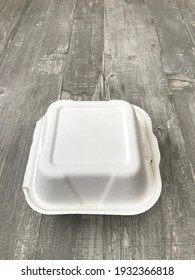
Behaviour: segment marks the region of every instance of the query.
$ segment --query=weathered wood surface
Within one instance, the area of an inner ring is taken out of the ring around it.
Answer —
[[[195,5],[193,0],[77,0],[72,1],[64,0],[29,1],[25,0],[6,1],[0,0],[0,259],[195,259],[195,45]],[[161,170],[163,185],[162,194],[157,204],[144,214],[131,217],[84,215],[49,216],[37,214],[28,207],[21,189],[24,173],[36,121],[43,115],[49,105],[57,99],[96,100],[123,99],[144,108],[151,116],[155,133],[158,139],[162,157]]]

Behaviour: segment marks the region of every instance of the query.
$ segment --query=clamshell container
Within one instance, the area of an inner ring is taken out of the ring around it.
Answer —
[[[51,104],[43,118],[37,122],[23,184],[23,188],[27,202],[35,211],[46,214],[61,214],[78,213],[99,214],[132,215],[141,213],[153,206],[158,199],[161,191],[161,179],[159,169],[160,154],[156,138],[152,131],[152,126],[150,118],[145,111],[138,107],[123,101],[116,100],[112,101],[73,101],[61,100]]]

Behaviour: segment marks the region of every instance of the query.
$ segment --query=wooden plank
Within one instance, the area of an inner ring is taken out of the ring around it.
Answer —
[[[180,40],[189,34],[183,25],[183,30],[174,16],[177,11],[167,11],[168,1],[149,1],[150,7],[157,5],[153,14],[144,1],[105,1],[105,16],[106,20],[104,33],[105,37],[104,64],[105,74],[108,91],[104,99],[121,98],[144,108],[152,118],[153,124],[159,143],[162,157],[161,164],[161,172],[163,183],[163,190],[159,202],[149,211],[139,216],[131,217],[114,218],[104,223],[104,244],[108,244],[103,255],[107,258],[129,258],[132,254],[132,249],[139,251],[139,247],[144,251],[135,257],[140,258],[148,255],[152,246],[154,255],[158,254],[160,258],[182,258],[182,250],[187,252],[186,244],[194,244],[195,238],[194,231],[195,227],[194,212],[194,179],[190,167],[189,159],[178,119],[171,102],[171,95],[165,73],[165,68],[168,63],[171,45],[167,44],[174,44],[175,38],[172,33],[172,29],[162,29],[163,22],[159,22],[159,29],[154,27],[155,19],[164,18],[167,24],[172,20],[180,32]],[[164,43],[167,48],[166,66],[164,62]],[[169,38],[163,38],[161,46],[160,36],[163,31]],[[189,253],[189,258],[193,258],[192,253]],[[179,244],[179,250],[175,249]]]
[[[72,33],[72,42],[68,56],[68,64],[66,68],[65,67],[62,89],[62,95],[61,99],[90,100],[99,99],[101,95],[101,84],[99,82],[102,71],[102,55],[104,38],[103,37],[103,0],[94,1],[82,0],[77,2],[73,16],[74,23]]]
[[[103,259],[102,252],[102,240],[103,218],[102,216],[86,215],[67,215],[65,216],[43,216],[40,228],[39,239],[37,246],[37,253],[35,257],[37,259]]]
[[[194,23],[195,21],[194,4],[192,0],[186,1],[181,0],[179,1],[164,2],[162,14],[159,10],[160,6],[162,12],[162,6],[160,1],[147,1],[154,18],[154,23],[158,32],[160,41],[162,48],[162,56],[163,68],[168,80],[168,84],[170,92],[170,97],[173,107],[176,111],[179,119],[182,130],[184,141],[186,142],[187,150],[191,164],[192,173],[195,173],[195,161],[194,152],[195,140],[194,120],[195,116],[194,103],[195,73],[195,40]],[[169,17],[169,21],[166,21],[167,17]],[[188,126],[185,125],[187,121]]]
[[[28,13],[23,10],[22,19],[5,55],[0,68],[0,86],[5,89],[3,94],[0,97],[0,112],[1,118],[0,125],[1,129],[0,140],[1,144],[0,165],[0,259],[32,259],[35,253],[37,240],[41,221],[41,216],[33,211],[28,207],[21,189],[22,185],[24,172],[29,152],[32,136],[36,121],[43,115],[49,105],[56,100],[61,92],[62,77],[60,76],[60,72],[68,51],[71,37],[72,14],[74,10],[74,1],[69,2],[60,0],[54,1],[51,0],[41,1],[36,0],[29,3]]]
[[[152,1],[148,0],[150,1],[146,1],[149,8],[150,8],[153,19],[154,26],[155,26],[162,49],[162,61],[163,69],[169,79],[169,74],[182,75],[188,77],[193,76],[195,61],[194,53],[193,49],[193,45],[186,22],[181,12],[178,4],[183,1],[172,0],[174,1],[164,1],[163,6],[160,0]],[[189,1],[185,2],[185,7],[189,6],[188,5]]]
[[[186,147],[186,159],[188,162],[188,170],[185,170],[181,158],[181,164],[179,168],[182,173],[183,178],[180,179],[183,183],[182,187],[184,188],[185,184],[189,179],[188,174],[191,173],[191,177],[193,178],[190,193],[191,199],[186,197],[186,200],[191,204],[194,199],[194,192],[192,191],[195,185],[195,156],[194,158],[195,152],[195,114],[194,103],[195,81],[195,55],[194,51],[195,47],[195,40],[194,23],[195,19],[194,8],[194,2],[190,0],[186,1],[181,0],[179,1],[172,1],[171,6],[166,2],[163,9],[163,14],[166,16],[159,16],[158,10],[161,5],[160,1],[149,2],[149,6],[154,17],[154,23],[157,29],[160,33],[159,39],[162,46],[162,57],[163,67],[168,83],[170,94],[170,101],[179,121],[179,124],[181,128],[182,137]],[[186,227],[186,234],[194,243],[195,233],[195,229],[193,219],[190,218]],[[166,17],[170,13],[172,16],[167,24]],[[167,32],[169,23],[169,29],[173,31],[168,33]]]

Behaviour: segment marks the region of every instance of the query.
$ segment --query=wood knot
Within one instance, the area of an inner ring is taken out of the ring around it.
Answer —
[[[135,55],[129,55],[127,58],[128,60],[133,61],[137,59],[137,56]]]
[[[0,95],[3,95],[5,92],[5,88],[0,86]]]
[[[176,89],[181,90],[186,87],[187,87],[188,85],[189,87],[192,82],[192,80],[187,77],[183,76],[170,76],[172,77],[168,77],[168,84],[171,88],[172,89]]]

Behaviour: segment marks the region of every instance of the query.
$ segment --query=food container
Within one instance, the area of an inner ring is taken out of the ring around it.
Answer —
[[[144,110],[127,102],[118,100],[106,101],[73,101],[61,100],[51,104],[43,118],[37,122],[24,178],[23,187],[25,197],[28,203],[35,211],[46,214],[68,214],[78,213],[124,215],[133,215],[141,213],[152,207],[158,199],[161,191],[161,180],[159,168],[160,155],[157,140],[152,131],[152,126],[150,118]]]

